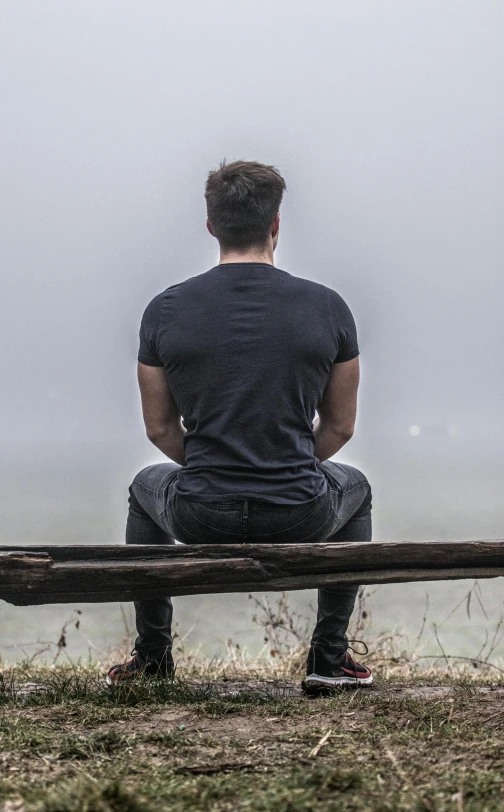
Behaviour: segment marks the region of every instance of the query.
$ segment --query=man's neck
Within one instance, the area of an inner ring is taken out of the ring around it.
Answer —
[[[268,246],[265,249],[256,251],[241,252],[233,251],[220,252],[220,260],[219,264],[242,263],[261,263],[274,265],[274,260],[273,251]]]

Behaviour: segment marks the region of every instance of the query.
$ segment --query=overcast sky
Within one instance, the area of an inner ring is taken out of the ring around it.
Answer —
[[[154,295],[175,282],[205,271],[218,262],[216,244],[206,232],[203,190],[206,175],[223,157],[253,159],[276,165],[287,180],[276,265],[294,274],[316,280],[338,290],[353,310],[359,330],[363,372],[358,424],[364,436],[407,436],[410,425],[456,425],[466,438],[503,434],[503,131],[503,4],[498,0],[389,0],[310,2],[263,0],[183,3],[115,0],[2,0],[0,5],[1,179],[1,353],[0,446],[58,439],[125,439],[142,432],[135,374],[138,325],[144,308]]]

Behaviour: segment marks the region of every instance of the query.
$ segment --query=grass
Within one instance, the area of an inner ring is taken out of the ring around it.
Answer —
[[[5,694],[0,721],[1,759],[0,801],[20,799],[25,812],[110,812],[114,810],[276,810],[283,812],[307,810],[404,810],[431,809],[502,810],[504,803],[502,788],[502,734],[504,685],[452,677],[438,679],[436,687],[446,689],[441,695],[421,696],[426,680],[412,680],[367,691],[345,691],[333,697],[320,699],[264,697],[264,685],[246,686],[239,697],[210,697],[186,687],[184,681],[154,686],[150,680],[132,690],[104,692],[91,672],[82,698],[77,690],[87,676],[81,674],[67,693],[53,687],[51,693],[19,699]],[[46,675],[40,667],[30,674],[33,680],[72,684],[63,667]]]
[[[377,680],[370,689],[344,690],[331,697],[308,699],[298,691],[306,653],[304,634],[281,597],[276,608],[264,607],[262,618],[270,656],[251,661],[235,646],[223,662],[204,662],[179,650],[180,664],[174,681],[147,680],[110,689],[103,682],[104,665],[40,665],[30,662],[0,668],[0,812],[182,812],[186,810],[222,812],[315,812],[412,810],[487,812],[504,809],[502,737],[504,728],[504,673],[494,665],[452,660],[444,651],[437,662],[422,666],[414,651],[406,649],[400,637],[376,637],[367,660]],[[362,605],[356,617],[353,636],[363,636]]]
[[[258,812],[314,812],[321,810],[500,810],[504,809],[502,738],[504,719],[504,681],[488,673],[475,677],[466,673],[413,674],[386,680],[381,675],[373,689],[347,690],[328,698],[310,699],[296,694],[297,680],[284,680],[283,690],[293,695],[280,696],[268,674],[235,673],[233,679],[204,680],[184,672],[172,682],[150,680],[112,690],[104,686],[99,668],[25,666],[3,669],[4,691],[0,699],[0,809],[28,812],[81,812],[219,810]],[[21,694],[19,688],[28,681],[46,687],[46,692]]]

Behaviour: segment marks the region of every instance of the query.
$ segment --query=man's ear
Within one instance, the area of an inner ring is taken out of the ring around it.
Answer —
[[[271,234],[274,239],[277,234],[278,234],[280,223],[280,215],[278,211],[273,221],[272,225]]]
[[[208,230],[210,234],[214,237],[215,237],[215,233],[214,232],[211,224],[209,219],[207,219],[206,224]]]

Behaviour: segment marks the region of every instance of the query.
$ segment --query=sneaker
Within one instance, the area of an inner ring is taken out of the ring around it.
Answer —
[[[307,676],[302,685],[303,692],[311,695],[326,694],[339,687],[358,687],[371,684],[373,680],[372,674],[368,668],[356,662],[347,651],[340,665],[336,666],[329,661],[322,651],[317,650],[315,659],[315,653],[313,645],[308,656],[307,669]]]
[[[124,663],[115,665],[110,668],[105,678],[107,684],[111,686],[120,682],[134,680],[142,677],[173,678],[175,670],[171,652],[164,652],[159,658],[151,657],[146,660],[142,659],[138,653],[133,650],[131,653],[133,658]]]

